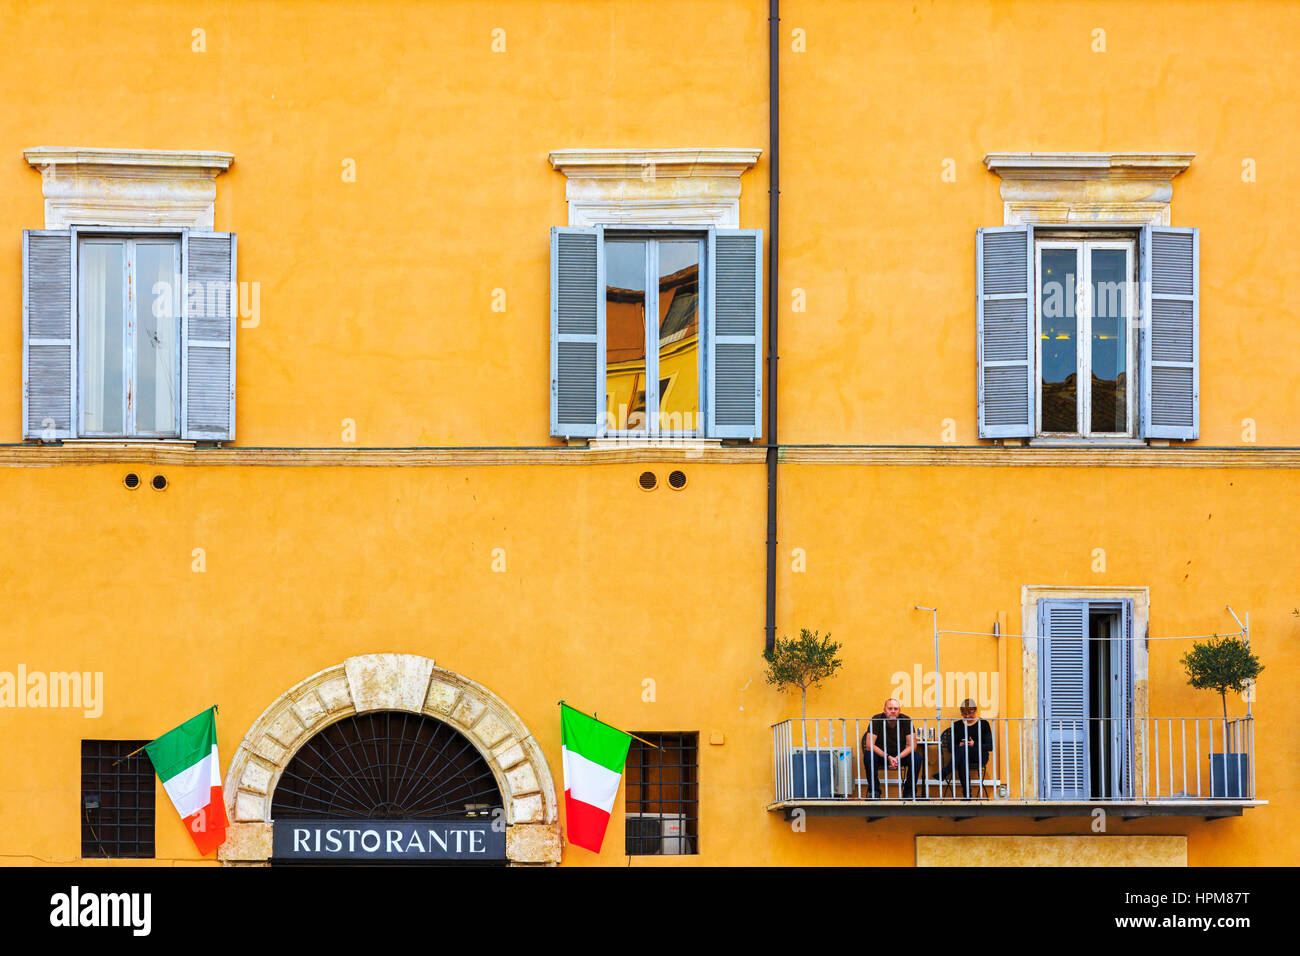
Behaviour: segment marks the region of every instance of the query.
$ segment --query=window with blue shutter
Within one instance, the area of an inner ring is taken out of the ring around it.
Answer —
[[[73,263],[71,231],[26,230],[23,234],[23,433],[25,438],[52,441],[75,437],[75,324],[73,320]]]
[[[1142,412],[1145,437],[1196,440],[1199,433],[1199,233],[1198,229],[1148,226],[1143,231],[1141,275],[1144,306]]]
[[[1089,614],[1087,601],[1042,601],[1039,606],[1040,733],[1041,757],[1040,793],[1047,800],[1087,800],[1089,792],[1088,711],[1089,665]]]
[[[182,418],[185,438],[206,441],[231,441],[234,437],[235,344],[238,312],[238,288],[236,278],[236,235],[228,233],[189,232],[186,237],[184,290]]]
[[[761,231],[696,227],[634,227],[553,228],[551,252],[551,434],[560,437],[698,437],[758,439],[761,435]]]
[[[1199,242],[1196,228],[1039,226],[986,227],[977,231],[977,375],[979,436],[983,438],[1153,438],[1196,439],[1199,431]]]
[[[24,437],[48,441],[81,438],[232,440],[234,436],[234,366],[237,301],[234,234],[170,229],[76,227],[66,231],[27,230],[23,236],[24,336]]]
[[[762,287],[762,231],[719,229],[710,232],[714,280],[711,287],[713,325],[708,352],[710,359],[710,385],[713,437],[757,439],[761,437]]]
[[[565,437],[595,437],[602,426],[604,365],[602,338],[604,319],[602,232],[600,228],[555,227],[551,235],[551,371],[550,402],[551,435]]]
[[[1033,230],[1030,226],[983,227],[977,231],[977,373],[979,437],[984,438],[1032,437],[1034,433],[1035,377],[1035,354]]]

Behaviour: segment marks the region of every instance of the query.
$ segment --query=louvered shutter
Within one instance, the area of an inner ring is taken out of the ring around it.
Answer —
[[[1198,229],[1148,226],[1143,230],[1141,280],[1143,298],[1142,347],[1142,416],[1144,437],[1191,440],[1199,435],[1199,233]]]
[[[708,432],[710,437],[756,439],[761,438],[762,424],[761,396],[762,328],[762,230],[711,229],[709,233],[709,314],[712,320],[708,340],[708,383],[709,401]]]
[[[51,440],[73,438],[75,433],[74,421],[76,378],[75,324],[73,320],[73,247],[71,231],[25,230],[23,234],[23,433],[25,438]]]
[[[551,435],[562,437],[595,437],[600,433],[605,411],[604,392],[605,369],[604,274],[603,233],[602,228],[554,227],[551,232],[551,362],[550,415]]]
[[[1040,731],[1043,758],[1040,791],[1047,800],[1084,800],[1088,799],[1089,783],[1087,720],[1088,716],[1088,604],[1083,601],[1045,601],[1040,603],[1039,625],[1041,678]]]
[[[191,232],[183,240],[184,282],[182,340],[182,434],[185,439],[211,441],[229,441],[234,439],[236,330],[238,318],[238,292],[236,278],[236,236],[231,233]]]
[[[1035,422],[1035,369],[1033,235],[1031,226],[986,227],[977,230],[977,376],[979,437],[984,438],[1033,437]]]

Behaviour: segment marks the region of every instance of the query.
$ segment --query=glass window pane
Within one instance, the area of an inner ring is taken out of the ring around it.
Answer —
[[[142,242],[137,244],[136,267],[137,272],[135,374],[136,431],[140,433],[175,433],[177,401],[175,378],[177,351],[179,277],[176,268],[176,245],[170,242]]]
[[[125,242],[110,240],[91,240],[82,243],[79,253],[80,273],[81,353],[84,427],[88,432],[122,434],[125,430],[123,388],[124,320],[123,295],[125,264]]]
[[[1092,303],[1091,330],[1091,431],[1096,432],[1127,432],[1127,370],[1128,298],[1127,254],[1125,249],[1092,249],[1091,254]]]
[[[606,358],[607,428],[621,430],[645,429],[646,359],[645,311],[646,305],[645,273],[646,269],[646,241],[608,241],[606,245]]]
[[[1044,248],[1041,252],[1041,404],[1042,430],[1048,432],[1077,432],[1077,330],[1076,297],[1078,274],[1078,258],[1076,249]]]
[[[692,432],[698,428],[699,404],[699,294],[700,244],[698,240],[660,241],[659,246],[659,360],[660,398],[659,429],[666,432]]]

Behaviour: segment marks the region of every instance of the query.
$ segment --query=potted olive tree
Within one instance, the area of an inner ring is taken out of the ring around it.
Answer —
[[[1248,753],[1236,753],[1239,741],[1239,728],[1235,726],[1230,729],[1225,697],[1229,691],[1239,693],[1245,690],[1264,669],[1258,658],[1239,637],[1216,637],[1204,641],[1194,642],[1190,651],[1180,659],[1187,673],[1189,685],[1197,689],[1215,690],[1220,694],[1223,713],[1223,738],[1226,753],[1210,753],[1211,797],[1242,799],[1249,795],[1250,770]]]
[[[780,691],[799,690],[801,694],[800,747],[790,747],[793,779],[793,796],[798,797],[826,797],[846,794],[852,783],[853,751],[846,747],[808,746],[806,719],[806,699],[807,691],[833,676],[842,663],[838,656],[840,644],[831,640],[831,635],[820,636],[818,632],[802,628],[798,638],[779,638],[772,649],[764,652],[767,668],[765,680]]]

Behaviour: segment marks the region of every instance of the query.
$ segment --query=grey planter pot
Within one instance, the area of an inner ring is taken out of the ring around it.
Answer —
[[[1211,798],[1249,799],[1251,785],[1249,761],[1248,755],[1243,753],[1211,753],[1210,756]]]

